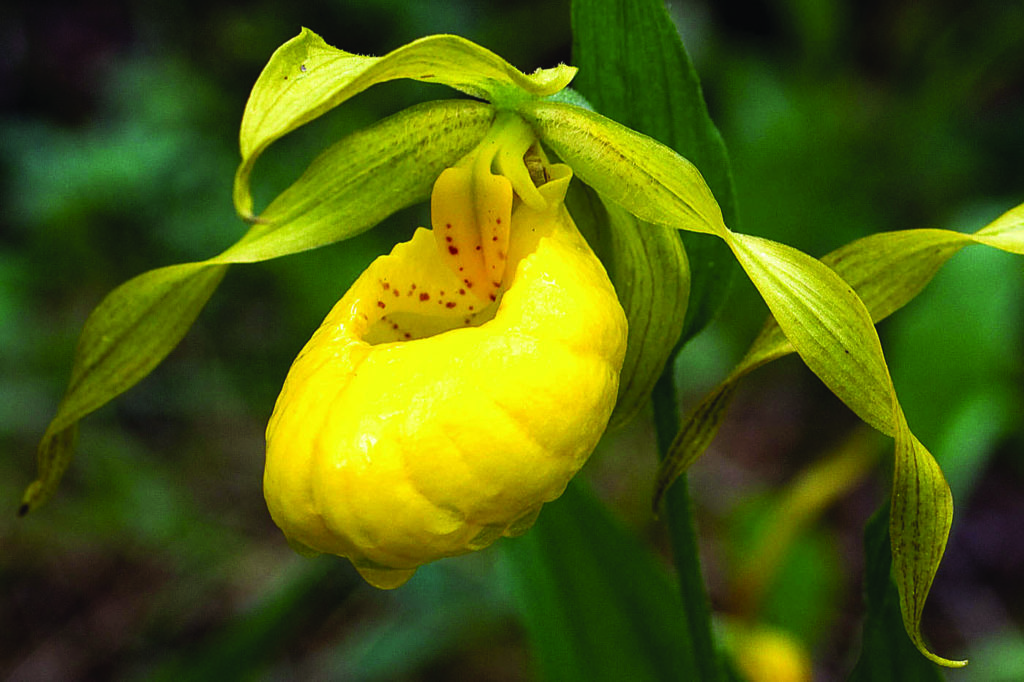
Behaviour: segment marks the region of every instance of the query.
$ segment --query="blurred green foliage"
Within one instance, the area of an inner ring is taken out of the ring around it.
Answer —
[[[533,666],[492,551],[424,568],[406,589],[382,594],[357,582],[345,563],[294,557],[270,521],[260,495],[264,426],[291,358],[365,263],[426,219],[423,210],[406,211],[353,241],[275,262],[234,268],[183,343],[151,377],[84,422],[78,455],[56,500],[21,522],[13,517],[22,489],[34,476],[33,450],[62,392],[80,324],[107,291],[145,269],[213,255],[242,233],[229,201],[238,125],[249,89],[272,51],[305,24],[346,50],[376,55],[429,32],[457,32],[494,50],[525,71],[571,58],[568,1],[256,3],[41,2],[0,8],[0,452],[0,592],[0,674],[13,679],[166,678],[335,678],[357,680],[532,679]],[[973,230],[1021,200],[1024,175],[1024,9],[1017,2],[728,1],[670,3],[732,157],[743,231],[790,243],[817,256],[868,232],[919,227]],[[1017,679],[1024,642],[1024,544],[1017,539],[1024,512],[1019,492],[1024,481],[1024,272],[1019,259],[973,247],[955,257],[921,298],[880,328],[895,381],[911,423],[947,470],[958,505],[953,535],[926,613],[924,629],[939,651],[975,659],[948,679]],[[785,361],[750,378],[723,433],[691,476],[709,585],[716,609],[730,611],[729,572],[792,474],[840,440],[854,420],[796,361]],[[855,661],[863,526],[886,486],[874,479],[863,484],[797,540],[770,588],[761,617],[792,632],[814,656],[825,680],[843,676]],[[448,94],[431,86],[391,84],[372,90],[274,147],[255,169],[257,200],[273,197],[330,140],[412,102]],[[655,460],[646,418],[609,438],[585,471],[599,492],[657,549],[664,533],[645,513]],[[750,286],[738,282],[720,318],[682,353],[677,372],[684,401],[695,401],[747,344],[765,312]]]

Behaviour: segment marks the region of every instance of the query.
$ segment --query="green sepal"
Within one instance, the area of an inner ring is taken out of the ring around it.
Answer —
[[[209,266],[193,263],[166,267],[147,272],[123,284],[109,294],[91,314],[86,323],[77,345],[71,377],[64,396],[37,449],[38,477],[25,491],[19,511],[22,516],[51,498],[72,458],[78,421],[139,381],[161,362],[186,333],[226,272],[226,266]]]
[[[441,100],[410,107],[371,126],[355,132],[332,145],[318,156],[296,182],[277,196],[258,218],[258,222],[240,242],[217,258],[226,262],[259,261],[312,249],[355,236],[396,211],[425,200],[439,174],[475,148],[490,128],[496,114],[493,106],[469,100]]]
[[[618,428],[629,422],[646,404],[682,333],[690,292],[690,275],[689,262],[677,229],[643,223],[617,205],[610,203],[606,205],[609,218],[610,236],[610,276],[628,320],[628,334],[627,349],[621,373],[617,403],[608,428]]]
[[[894,563],[907,633],[924,656],[941,665],[959,668],[967,662],[943,659],[928,650],[920,635],[920,614],[945,547],[952,518],[952,495],[935,459],[910,431],[890,378],[880,344],[867,308],[849,285],[826,265],[793,248],[747,235],[734,234],[728,239],[735,255],[771,309],[776,321],[807,365],[841,399],[866,422],[895,439],[896,464],[893,485],[893,515],[892,536]]]
[[[153,370],[183,337],[223,277],[229,264],[256,262],[289,255],[346,239],[370,228],[385,217],[426,197],[437,174],[473,149],[486,133],[495,114],[491,106],[471,101],[444,101],[415,106],[347,137],[323,152],[303,175],[269,207],[265,215],[237,243],[210,260],[169,266],[141,274],[112,291],[88,317],[78,344],[68,389],[37,450],[38,477],[25,491],[19,513],[24,514],[45,502],[53,493],[72,458],[75,427],[78,421],[131,387]]]
[[[721,236],[726,230],[720,208],[697,168],[685,158],[654,139],[636,132],[603,116],[573,105],[550,101],[531,101],[520,106],[518,111],[534,128],[543,142],[552,148],[563,161],[572,167],[575,175],[597,192],[603,200],[618,204],[643,221],[689,231]]]
[[[575,68],[564,65],[526,75],[495,54],[461,37],[450,35],[433,35],[411,42],[381,57],[355,55],[331,46],[309,29],[303,28],[300,34],[277,49],[255,83],[244,112],[240,134],[241,162],[236,172],[233,195],[237,213],[249,220],[254,218],[248,179],[257,158],[271,143],[375,84],[397,79],[409,79],[447,85],[474,97],[489,101],[502,108],[510,108],[524,99],[554,94],[567,85],[576,73]]]
[[[859,294],[875,324],[911,301],[954,254],[969,244],[981,244],[1024,255],[1024,203],[973,234],[942,230],[909,230],[875,234],[850,243],[820,259]],[[951,505],[941,473],[928,453],[912,434],[904,432],[899,440],[893,511],[893,554],[899,558],[896,568],[907,632],[915,633],[919,626],[921,608],[948,534]],[[752,370],[795,351],[793,345],[783,333],[774,317],[770,317],[742,360],[727,377],[703,399],[684,422],[657,474],[654,503],[656,509],[669,486],[704,452],[716,434],[739,381]],[[920,540],[913,529],[921,526],[920,512],[931,506],[934,518],[926,532],[931,536],[931,555],[915,550]],[[923,647],[919,635],[911,634],[916,645]],[[906,429],[902,419],[896,426]]]
[[[944,264],[963,247],[975,243],[987,245],[1014,253],[1024,254],[1024,203],[972,235],[948,230],[928,229],[897,231],[873,234],[845,245],[821,258],[822,262],[830,267],[852,287],[864,303],[873,321],[877,323],[903,307],[920,293]],[[717,432],[736,387],[743,377],[767,363],[791,354],[795,350],[773,317],[769,317],[764,326],[744,356],[725,379],[706,395],[685,421],[658,473],[655,495],[655,507],[676,476],[685,471],[706,449]]]

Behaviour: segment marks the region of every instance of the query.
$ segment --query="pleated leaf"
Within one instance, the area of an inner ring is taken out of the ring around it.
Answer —
[[[23,514],[45,502],[53,494],[72,457],[77,422],[141,380],[165,358],[186,333],[226,272],[227,264],[255,262],[296,253],[349,238],[369,228],[392,213],[426,198],[436,175],[473,149],[486,132],[494,115],[491,106],[473,102],[453,101],[424,104],[404,111],[336,143],[313,162],[308,170],[269,207],[264,217],[232,247],[207,261],[170,266],[144,273],[115,289],[89,316],[78,343],[71,378],[64,397],[37,450],[38,478],[26,489],[19,512]]]
[[[248,178],[257,158],[274,141],[332,109],[351,97],[376,84],[397,79],[408,79],[445,84],[475,97],[506,106],[528,97],[554,94],[567,85],[575,74],[575,68],[563,65],[527,76],[493,53],[461,37],[449,35],[429,36],[405,45],[381,57],[359,56],[331,46],[313,32],[303,27],[301,33],[276,50],[254,86],[243,116],[240,135],[241,162],[235,176],[234,199],[237,212],[248,220],[254,216]]]
[[[624,529],[577,476],[559,499],[547,505],[532,529],[523,537],[500,543],[503,571],[521,615],[541,679],[557,682],[600,682],[686,680],[704,679],[688,633],[679,592],[668,573],[632,533]]]

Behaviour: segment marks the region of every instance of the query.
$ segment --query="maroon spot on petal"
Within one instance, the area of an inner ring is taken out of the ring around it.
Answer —
[[[502,222],[500,217],[496,218],[496,224],[499,224],[500,226],[501,222]]]
[[[447,243],[451,243],[453,240],[454,239],[450,236],[446,236],[446,238],[445,238]]]
[[[465,289],[460,289],[459,292],[459,294],[464,296],[466,293]]]
[[[405,340],[406,339],[410,339],[412,335],[408,332],[407,331],[404,335]]]
[[[446,223],[445,227],[447,228],[445,229],[450,229],[452,228],[452,224],[450,223]]]
[[[458,248],[452,245],[449,245],[448,250],[450,254],[455,255],[459,253],[459,252]]]
[[[496,295],[493,293],[492,292],[489,296],[491,301],[496,301]]]
[[[499,239],[497,235],[496,235],[492,237],[492,241],[497,242]]]
[[[456,303],[452,301],[450,301],[445,304],[447,308],[454,308],[456,305]]]
[[[399,325],[393,322],[392,327],[394,330],[398,330],[399,329]]]
[[[387,306],[386,305],[383,300],[378,300],[377,305],[380,308],[384,308]]]
[[[400,295],[400,293],[398,289],[394,289],[393,292],[393,293],[395,297],[399,297]]]
[[[419,300],[422,301],[428,301],[430,297],[429,293],[424,292],[419,294]]]
[[[480,251],[482,248],[482,246],[481,245],[477,245],[475,248],[476,251]]]
[[[493,281],[492,283],[494,287],[499,288],[500,288],[501,284],[497,281]]]
[[[382,285],[384,290],[388,290],[390,287],[389,283],[385,281],[386,282],[382,282]]]

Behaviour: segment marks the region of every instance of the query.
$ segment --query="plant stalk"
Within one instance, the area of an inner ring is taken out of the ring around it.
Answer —
[[[669,528],[672,552],[696,666],[701,672],[699,679],[710,682],[720,681],[725,679],[712,631],[711,609],[701,568],[695,525],[689,493],[687,476],[683,474],[670,488],[665,499],[665,517]],[[673,362],[670,361],[657,382],[652,393],[656,434],[660,459],[664,457],[678,430],[680,422],[673,373]]]

